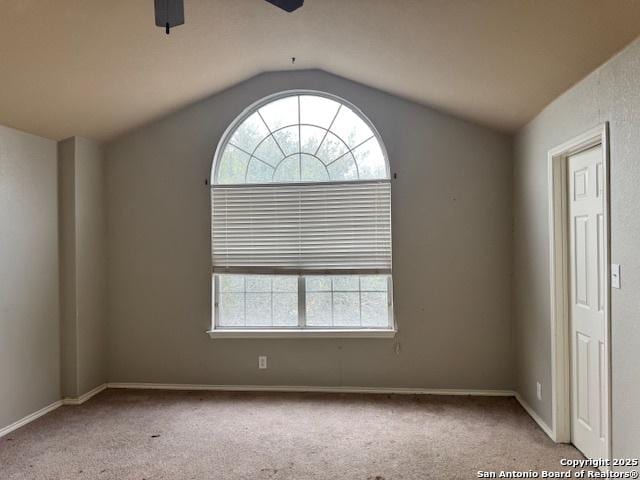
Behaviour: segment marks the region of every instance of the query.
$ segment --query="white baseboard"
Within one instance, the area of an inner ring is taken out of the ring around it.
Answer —
[[[17,421],[7,426],[0,429],[0,438],[29,423],[49,413],[54,410],[63,405],[63,401],[59,400],[33,413],[28,415]]]
[[[61,402],[65,405],[80,405],[99,393],[103,391],[108,387],[106,383],[96,387],[90,391],[76,398],[64,398]]]
[[[547,424],[533,409],[522,397],[519,393],[515,392],[515,397],[524,409],[540,427],[554,442],[555,440],[555,435],[553,431]]]
[[[66,405],[80,405],[107,388],[107,384],[103,384],[76,398],[66,398],[57,401],[7,426],[0,429],[0,438],[29,423],[47,414],[61,406]]]
[[[307,386],[257,385],[217,385],[195,384],[173,384],[151,383],[108,383],[106,388],[127,389],[148,389],[171,390],[214,391],[269,392],[328,393],[359,393],[382,394],[407,394],[430,395],[459,395],[482,396],[514,396],[514,392],[509,390],[491,390],[441,389],[407,388],[344,387]]]

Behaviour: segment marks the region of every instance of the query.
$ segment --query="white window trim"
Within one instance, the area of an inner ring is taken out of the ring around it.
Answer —
[[[282,329],[278,330],[270,329],[215,329],[207,332],[212,339],[236,339],[269,338],[279,339],[288,338],[394,338],[398,330],[393,329],[307,329]]]

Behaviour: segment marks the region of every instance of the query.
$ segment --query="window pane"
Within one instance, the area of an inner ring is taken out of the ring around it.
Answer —
[[[328,164],[349,151],[347,147],[338,137],[331,133],[328,133],[321,144],[317,154],[318,158],[326,164]]]
[[[306,291],[331,291],[332,285],[330,276],[306,276]]]
[[[300,182],[300,160],[298,154],[287,158],[281,162],[276,171],[274,175],[274,182]]]
[[[260,113],[272,132],[284,126],[297,125],[298,123],[298,96],[291,96],[274,101],[264,106],[259,109]]]
[[[259,142],[266,137],[269,133],[267,129],[257,113],[254,113],[245,120],[236,130],[229,141],[232,144],[239,147],[245,151],[252,152]]]
[[[306,124],[316,125],[321,127],[328,128],[335,116],[340,104],[333,100],[324,97],[305,95],[300,96],[301,123]]]
[[[219,164],[214,182],[218,184],[249,183],[346,181],[362,179],[388,179],[387,165],[382,147],[367,121],[354,110],[339,102],[322,96],[296,94],[265,104],[245,119],[229,137],[228,146],[217,160]],[[293,158],[301,153],[317,157],[325,165],[332,164],[327,175],[311,158],[297,157],[297,165]],[[275,175],[269,176],[269,169],[250,161],[246,155],[255,157],[276,169]]]
[[[296,293],[298,290],[298,277],[294,276],[273,276],[273,292],[283,292]]]
[[[279,146],[284,151],[285,155],[289,155],[296,154],[300,152],[299,136],[298,126],[297,125],[293,127],[289,127],[276,131],[273,135]]]
[[[333,307],[334,325],[337,326],[346,327],[350,326],[353,327],[360,326],[360,309],[359,292],[333,292]]]
[[[360,281],[361,291],[381,291],[386,292],[388,288],[388,276],[383,276],[378,275],[374,276],[361,276]]]
[[[312,275],[304,277],[306,296],[306,323],[308,327],[325,328],[384,328],[389,326],[388,275]],[[254,275],[218,274],[218,311],[217,324],[222,327],[273,328],[297,328],[299,324],[298,305],[298,289],[299,277],[295,275]]]
[[[343,106],[331,128],[332,133],[333,132],[345,142],[352,149],[362,142],[373,135],[373,133],[366,123],[348,107]]]
[[[270,166],[255,158],[251,158],[247,172],[246,183],[266,183],[271,182],[274,171],[274,168]]]
[[[254,327],[268,326],[272,326],[271,311],[271,293],[248,293],[246,295],[246,326]]]
[[[307,292],[306,299],[306,319],[307,325],[315,327],[328,327],[332,326],[332,296],[331,292]]]
[[[217,275],[219,292],[218,297],[218,312],[217,324],[222,327],[246,327],[253,328],[298,327],[298,277],[291,275],[231,275],[223,274]]]
[[[359,291],[359,277],[351,275],[352,276],[337,276],[333,277],[333,291]]]
[[[244,276],[240,275],[219,275],[219,287],[221,292],[245,292],[244,280]]]
[[[223,293],[219,293],[218,316],[219,314],[218,323],[221,326],[228,326],[226,327],[240,326],[244,326],[244,293]]]
[[[318,182],[329,180],[329,175],[327,169],[322,162],[310,155],[301,154],[302,177],[302,181],[309,182],[317,181]]]
[[[276,326],[281,327],[285,326],[294,327],[298,325],[298,293],[273,293],[273,325]]]
[[[386,178],[387,176],[385,161],[380,145],[376,139],[372,138],[354,150],[353,153],[358,166],[360,179],[373,179]]]
[[[306,301],[307,325],[315,327],[345,327],[384,328],[389,326],[388,291],[388,275],[317,275],[305,277],[306,285]]]
[[[271,292],[272,277],[264,275],[255,275],[253,276],[246,276],[246,292]]]
[[[263,142],[259,144],[258,148],[254,151],[254,156],[274,167],[278,165],[282,160],[284,156],[281,150],[278,145],[275,141],[273,137],[269,136],[270,137],[265,138]]]
[[[245,183],[245,174],[249,160],[249,155],[228,144],[220,160],[220,164],[218,168],[217,177],[217,182],[220,184],[240,184]]]
[[[361,292],[361,306],[362,326],[372,328],[388,326],[388,309],[387,292]]]
[[[300,128],[301,142],[301,152],[307,153],[315,155],[321,142],[325,136],[326,130],[311,126],[302,125]]]
[[[329,171],[331,179],[336,181],[343,180],[358,180],[358,172],[352,155],[350,153],[332,163],[327,167]]]

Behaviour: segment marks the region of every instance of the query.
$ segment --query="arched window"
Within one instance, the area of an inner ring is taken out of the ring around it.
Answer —
[[[391,281],[391,219],[389,165],[381,138],[369,120],[356,108],[343,100],[325,93],[294,91],[271,96],[252,105],[227,129],[217,148],[212,169],[212,248],[214,315],[212,335],[240,336],[257,334],[284,335],[295,334],[388,335],[393,333]]]
[[[240,117],[226,134],[214,165],[217,169],[214,173],[215,184],[226,184],[348,181],[355,180],[389,179],[389,171],[382,143],[370,122],[352,106],[347,105],[344,101],[320,93],[289,93],[258,103]]]

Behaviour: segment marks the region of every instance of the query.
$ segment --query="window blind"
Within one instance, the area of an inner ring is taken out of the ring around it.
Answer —
[[[387,273],[391,272],[391,194],[389,181],[302,184],[238,185],[228,186],[215,184],[212,188],[212,263],[215,272],[255,273],[300,272],[312,271],[330,273],[334,272]]]

